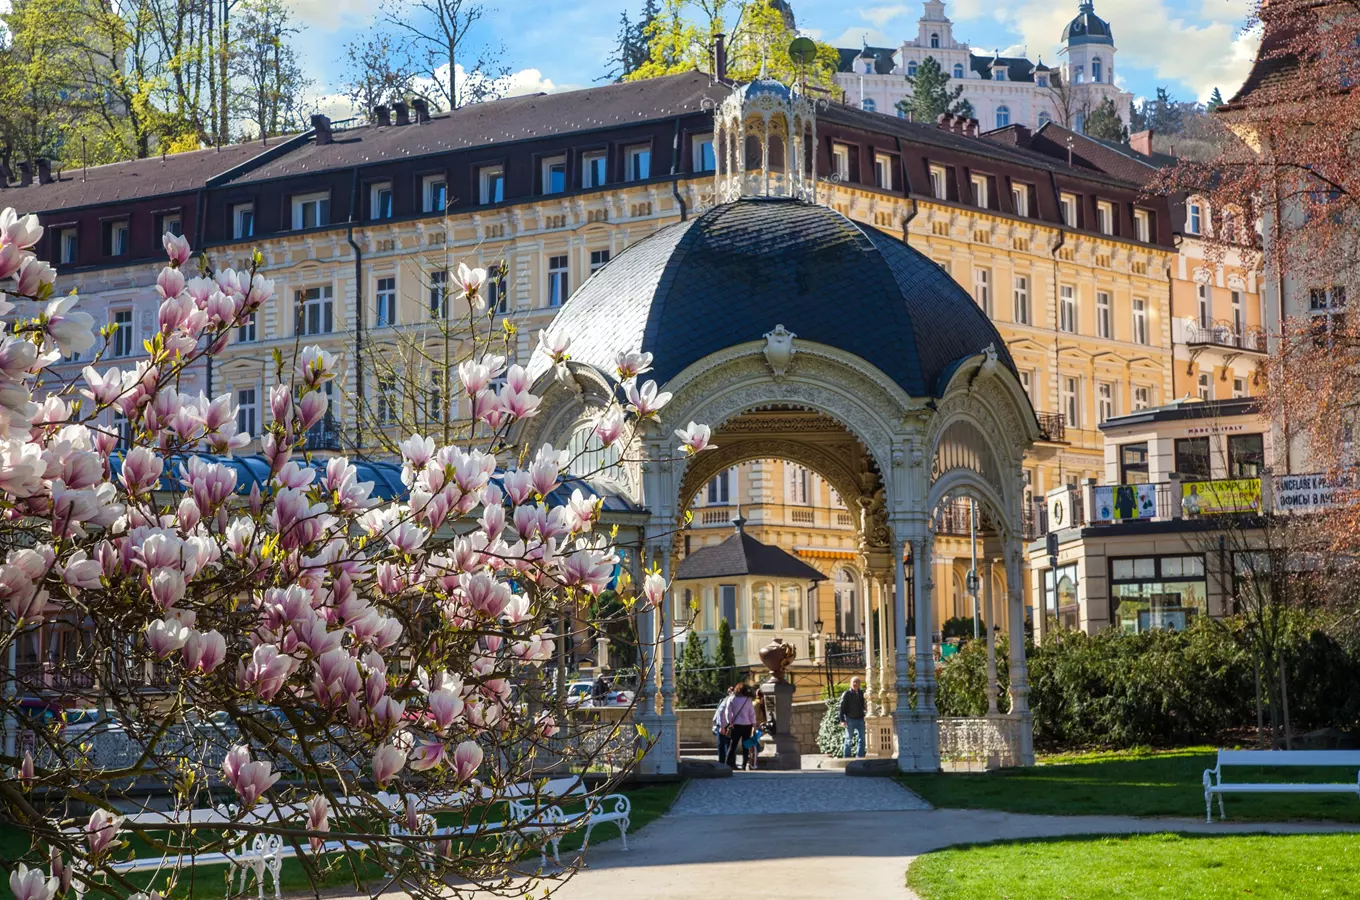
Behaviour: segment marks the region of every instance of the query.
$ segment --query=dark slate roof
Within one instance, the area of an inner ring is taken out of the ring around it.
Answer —
[[[738,530],[720,544],[697,549],[681,560],[676,569],[675,580],[684,580],[744,576],[757,576],[817,581],[825,580],[825,575],[781,548],[760,542],[742,530]]]
[[[1083,0],[1078,13],[1063,30],[1061,40],[1068,45],[1087,44],[1113,44],[1112,33],[1109,23],[1095,14],[1092,0]]]
[[[1122,143],[1095,138],[1049,122],[1031,136],[1026,145],[1030,149],[1050,156],[1064,163],[1068,157],[1067,140],[1072,140],[1072,158],[1074,165],[1092,169],[1140,186],[1146,186],[1162,168],[1177,164],[1177,158],[1163,153],[1145,155]]]
[[[1109,418],[1097,427],[1103,431],[1129,425],[1195,419],[1215,419],[1233,416],[1258,414],[1261,410],[1261,399],[1257,397],[1212,401],[1204,401],[1197,398],[1184,398],[1165,405]]]
[[[200,190],[209,178],[279,149],[289,138],[271,138],[269,145],[253,142],[121,162],[81,169],[69,168],[62,171],[52,184],[34,183],[26,187],[0,187],[0,203],[24,213],[38,213],[94,205],[114,203],[163,195],[182,194]]]
[[[850,219],[826,207],[787,200],[747,199],[714,208],[693,219],[671,225],[633,245],[584,283],[559,312],[552,328],[572,336],[571,358],[609,372],[619,350],[640,350],[654,354],[652,378],[664,385],[684,368],[728,346],[755,341],[781,323],[800,339],[839,348],[874,364],[912,397],[939,396],[958,364],[992,345],[1005,364],[1015,370],[1004,341],[968,293],[934,262],[893,236]],[[529,371],[535,379],[549,368],[546,356],[537,353]]]
[[[1006,57],[994,55],[982,56],[970,54],[969,64],[971,69],[983,79],[989,80],[993,79],[992,68],[993,64],[998,60],[1004,64],[1007,70],[1006,79],[1015,82],[1033,82],[1035,65],[1025,57]]]
[[[674,75],[550,94],[540,93],[467,105],[451,112],[433,114],[427,123],[398,126],[366,125],[335,132],[333,142],[319,145],[313,142],[273,162],[259,167],[236,182],[244,183],[333,169],[446,153],[457,150],[658,120],[702,111],[705,101],[721,102],[731,91],[727,86],[713,83],[708,75],[694,71]]]
[[[859,73],[856,62],[866,48],[875,58],[875,74],[892,74],[896,65],[895,58],[896,48],[878,47],[856,48],[838,48],[839,60],[839,71],[845,73]]]

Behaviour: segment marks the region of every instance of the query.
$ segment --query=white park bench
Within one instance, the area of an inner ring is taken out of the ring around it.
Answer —
[[[1356,795],[1360,800],[1360,751],[1293,751],[1219,750],[1215,767],[1204,771],[1203,780],[1207,822],[1212,822],[1212,799],[1217,796],[1221,820],[1225,817],[1223,793],[1335,793]],[[1356,778],[1348,782],[1337,783],[1309,782],[1274,782],[1254,783],[1224,780],[1224,767],[1334,767],[1355,769]]]

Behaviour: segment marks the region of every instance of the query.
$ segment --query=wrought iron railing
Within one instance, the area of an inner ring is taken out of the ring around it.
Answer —
[[[861,634],[850,634],[838,633],[833,635],[828,635],[825,644],[825,652],[827,664],[834,668],[862,668],[865,663],[865,637]]]
[[[342,432],[341,425],[334,419],[328,416],[307,431],[304,439],[303,450],[326,450],[337,451],[341,450]]]
[[[1201,323],[1190,324],[1186,331],[1186,344],[1192,346],[1217,346],[1255,352],[1266,352],[1267,346],[1264,332],[1261,328],[1239,329],[1226,322],[1216,322],[1206,327]]]
[[[1041,440],[1049,442],[1065,442],[1065,417],[1062,413],[1044,412],[1037,412],[1036,416],[1039,426]]]

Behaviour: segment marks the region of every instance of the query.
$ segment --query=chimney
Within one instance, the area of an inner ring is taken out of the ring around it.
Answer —
[[[429,121],[429,110],[428,101],[423,98],[413,98],[410,105],[415,114],[415,123],[422,124]]]
[[[27,161],[19,162],[20,178],[19,186],[22,187],[32,185],[33,169],[31,163]]]
[[[937,127],[942,130],[951,132],[954,131],[954,116],[950,113],[946,112],[941,114],[937,117]]]
[[[725,41],[725,34],[719,33],[714,36],[715,40],[714,51],[714,76],[717,80],[722,81],[726,80],[727,72],[727,51]]]
[[[409,113],[409,108],[406,103],[399,101],[393,104],[392,108],[395,113],[395,126],[404,126],[410,124]]]
[[[333,137],[331,129],[331,121],[327,116],[320,114],[315,114],[311,116],[311,124],[314,131],[314,139],[316,145],[324,145],[332,143]]]
[[[1129,136],[1129,142],[1130,146],[1134,151],[1144,155],[1150,156],[1153,152],[1152,145],[1154,131],[1149,129],[1134,133]]]
[[[963,133],[971,137],[977,137],[979,134],[979,121],[975,118],[960,119],[963,127]]]
[[[49,184],[53,182],[51,162],[48,158],[40,157],[35,160],[39,184]]]
[[[390,109],[385,105],[379,105],[372,108],[372,122],[377,126],[390,126],[391,122]]]

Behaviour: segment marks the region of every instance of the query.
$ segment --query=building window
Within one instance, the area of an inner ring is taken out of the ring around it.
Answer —
[[[1263,435],[1259,433],[1251,434],[1229,435],[1227,440],[1228,462],[1228,478],[1251,479],[1260,478],[1265,463],[1264,456]]]
[[[1202,210],[1199,204],[1193,203],[1189,205],[1187,229],[1190,234],[1197,235],[1201,233],[1202,223]]]
[[[566,189],[566,160],[564,156],[558,156],[542,160],[542,193],[546,195],[563,193]]]
[[[1056,570],[1048,569],[1043,572],[1044,584],[1044,603],[1046,620],[1058,629],[1076,630],[1080,625],[1080,607],[1077,590],[1078,578],[1078,569],[1074,563],[1060,567]]]
[[[396,421],[398,409],[397,394],[397,382],[394,376],[379,376],[377,380],[376,413],[377,424],[381,426],[390,426]]]
[[[1078,227],[1078,212],[1077,197],[1069,193],[1060,193],[1060,208],[1062,223],[1068,227],[1073,228]]]
[[[1145,484],[1149,482],[1149,446],[1146,441],[1132,444],[1121,445],[1119,449],[1120,457],[1120,484]]]
[[[802,591],[797,585],[786,585],[781,588],[781,601],[780,620],[784,629],[801,630],[803,626],[803,612]]]
[[[714,149],[713,138],[711,134],[695,136],[692,140],[692,171],[699,173],[716,171],[716,158]]]
[[[753,627],[758,629],[771,630],[775,628],[775,617],[773,587],[768,583],[760,583],[753,586],[752,591],[752,608]]]
[[[1245,378],[1235,377],[1233,379],[1232,395],[1235,399],[1248,397],[1248,395]]]
[[[965,71],[963,65],[959,63],[956,63],[953,68],[953,77],[956,79],[963,79],[965,76]]]
[[[1001,128],[1007,127],[1010,123],[1010,111],[1007,106],[1003,105],[997,107],[995,115],[996,127]],[[1004,70],[998,70],[998,74],[1004,74]]]
[[[1036,85],[1039,87],[1049,87],[1049,80],[1047,74],[1036,74]],[[1040,112],[1040,127],[1049,120],[1046,112]]]
[[[989,318],[992,314],[990,269],[974,267],[974,299]]]
[[[397,308],[396,277],[386,277],[377,279],[376,290],[376,327],[389,327],[397,324]]]
[[[1071,68],[1072,76],[1072,82],[1075,84],[1080,84],[1085,83],[1085,75],[1083,66],[1075,66]]]
[[[1007,81],[1007,70],[1002,67],[996,67],[992,69],[995,81]]]
[[[1033,399],[1033,387],[1035,380],[1034,373],[1030,370],[1026,369],[1019,372],[1020,381],[1027,396]]]
[[[603,187],[607,182],[607,155],[605,151],[595,151],[582,155],[582,188],[587,189]]]
[[[727,505],[730,500],[730,470],[724,470],[708,481],[706,502],[710,505]]]
[[[1091,65],[1091,74],[1093,83],[1097,83],[1101,82],[1103,73],[1102,68],[1102,60],[1098,57],[1093,57]]]
[[[238,204],[233,207],[233,238],[238,239],[248,238],[254,236],[254,211],[253,204],[247,203],[245,204]]]
[[[1080,411],[1080,385],[1078,377],[1064,376],[1063,381],[1063,404],[1067,426],[1079,429],[1081,420]]]
[[[1027,276],[1015,276],[1013,282],[1014,294],[1014,321],[1018,324],[1027,325],[1031,323],[1030,311],[1029,288]]]
[[[1015,215],[1022,217],[1029,217],[1030,213],[1030,190],[1028,185],[1022,184],[1013,184],[1011,189],[1013,209]]]
[[[627,167],[626,173],[628,181],[638,181],[650,178],[650,171],[651,149],[650,145],[640,145],[627,148],[625,156]]]
[[[947,200],[947,171],[945,167],[936,165],[932,165],[929,170],[931,187],[931,194],[935,199],[942,200]]]
[[[1038,124],[1040,128],[1052,122],[1052,115],[1046,110],[1042,110],[1038,116]],[[1046,76],[1043,76],[1043,81],[1040,86],[1044,86],[1047,84],[1047,80]]]
[[[1200,555],[1132,558],[1113,558],[1110,562],[1112,619],[1123,633],[1140,633],[1152,630],[1183,631],[1197,617],[1207,612],[1207,597],[1204,556]]]
[[[1111,383],[1103,382],[1097,384],[1097,406],[1098,422],[1102,423],[1109,419],[1114,417],[1116,413],[1114,387]]]
[[[1197,285],[1197,297],[1198,325],[1201,330],[1208,330],[1212,322],[1212,312],[1211,289],[1207,284],[1202,283]]]
[[[447,178],[442,174],[426,175],[422,180],[422,208],[424,213],[445,213],[447,206]]]
[[[1145,410],[1151,407],[1151,388],[1144,386],[1139,386],[1134,388],[1133,393],[1133,410]]]
[[[1139,209],[1134,211],[1134,219],[1136,238],[1139,242],[1148,243],[1151,241],[1151,223],[1148,211]]]
[[[1098,229],[1101,234],[1108,235],[1114,235],[1114,212],[1112,204],[1104,201],[1097,202],[1097,219]]]
[[[1106,292],[1096,292],[1096,324],[1098,337],[1108,339],[1112,338],[1112,321],[1111,298],[1110,294]]]
[[[930,45],[932,49],[936,49],[940,48],[940,35],[937,33],[931,33],[930,38]]]
[[[1185,478],[1196,479],[1211,479],[1210,445],[1208,437],[1180,438],[1174,441],[1174,460],[1175,472]]]
[[[563,255],[550,257],[548,267],[549,307],[559,307],[564,303],[569,293],[568,257]]]
[[[884,154],[875,154],[875,174],[877,187],[884,190],[893,190],[894,186],[893,171],[894,167],[892,157]]]
[[[297,196],[292,199],[292,226],[294,230],[306,229],[324,226],[329,223],[329,193],[316,193],[305,195]]]
[[[1197,380],[1197,390],[1199,398],[1204,401],[1208,401],[1212,399],[1212,386],[1210,373],[1199,373]]]
[[[69,227],[56,230],[56,241],[58,261],[61,264],[75,264],[78,259],[78,231],[76,227]]]
[[[254,342],[258,339],[257,326],[257,320],[258,312],[252,312],[240,325],[237,330],[237,335],[236,339],[238,343],[249,343]]]
[[[1233,290],[1231,293],[1231,312],[1233,333],[1238,336],[1242,335],[1245,329],[1245,325],[1243,311],[1243,300],[1241,291]]]
[[[837,144],[832,149],[833,175],[842,182],[850,181],[850,152],[848,146]]]
[[[389,219],[393,216],[392,193],[391,182],[383,182],[370,186],[370,219],[375,220]]]
[[[130,228],[127,219],[104,223],[104,255],[116,257],[128,255],[130,248]]]
[[[1309,313],[1312,318],[1312,327],[1315,343],[1320,346],[1330,345],[1334,334],[1344,327],[1345,319],[1346,291],[1343,285],[1334,285],[1329,288],[1314,288],[1309,290]]]
[[[871,98],[864,98],[861,102],[861,108],[865,111],[876,112],[876,102]]]
[[[591,251],[590,258],[590,274],[592,275],[605,266],[611,259],[611,251],[608,249]]]
[[[133,311],[129,309],[119,309],[112,312],[111,322],[116,326],[111,343],[111,355],[115,357],[124,357],[132,355],[134,342],[133,327]]]
[[[159,223],[157,231],[158,235],[163,235],[167,233],[177,236],[183,236],[182,217],[178,212],[162,214],[159,218]]]
[[[914,60],[908,61],[907,70],[907,77],[915,77],[918,70],[918,63]]]
[[[430,314],[434,318],[446,318],[448,314],[448,305],[449,295],[447,270],[432,270],[429,274],[429,282],[428,297]]]
[[[111,426],[117,436],[116,449],[127,451],[131,447],[132,429],[129,420],[121,412],[113,411],[111,418]]]
[[[328,285],[297,290],[295,294],[295,334],[302,336],[308,336],[333,332],[333,287]]]
[[[972,188],[974,203],[980,208],[989,208],[988,180],[986,175],[974,175],[970,176],[970,183]]]
[[[1135,343],[1148,344],[1147,305],[1146,300],[1141,298],[1133,298],[1132,303],[1133,327],[1133,339]]]
[[[255,388],[239,389],[236,397],[238,406],[236,418],[237,432],[253,436],[257,434],[257,397]]]
[[[496,166],[483,166],[478,171],[479,204],[486,205],[504,202],[504,166]]]
[[[1075,287],[1070,285],[1064,285],[1060,287],[1059,308],[1060,330],[1069,333],[1077,333],[1077,311]]]
[[[792,505],[808,505],[810,493],[810,472],[803,467],[785,462],[784,467],[786,483],[785,502]]]

